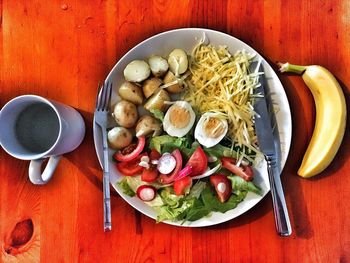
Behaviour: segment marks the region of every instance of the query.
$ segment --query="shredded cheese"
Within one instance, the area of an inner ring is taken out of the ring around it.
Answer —
[[[255,115],[253,104],[255,95],[253,89],[259,85],[258,78],[259,72],[252,73],[249,71],[250,65],[255,55],[247,53],[243,50],[239,51],[232,55],[225,46],[215,47],[209,44],[204,44],[204,38],[193,48],[191,56],[189,69],[191,74],[185,81],[188,87],[182,97],[191,104],[198,112],[202,114],[209,111],[223,114],[229,122],[229,129],[226,137],[232,140],[234,145],[243,146],[253,152],[259,152],[257,144],[257,139],[254,128],[253,116]]]

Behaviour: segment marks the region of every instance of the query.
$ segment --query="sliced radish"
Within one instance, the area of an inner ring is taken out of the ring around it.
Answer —
[[[156,196],[156,190],[153,186],[147,185],[142,185],[138,187],[136,193],[139,198],[143,201],[152,201]]]
[[[172,153],[172,155],[175,159],[176,160],[176,164],[175,168],[172,172],[172,173],[168,175],[164,174],[160,174],[159,181],[162,184],[168,184],[172,183],[177,176],[182,167],[182,157],[181,152],[177,149],[175,149]]]
[[[158,161],[157,168],[160,173],[165,174],[169,174],[173,171],[176,166],[176,160],[174,156],[169,153],[166,153],[162,155],[162,156]]]

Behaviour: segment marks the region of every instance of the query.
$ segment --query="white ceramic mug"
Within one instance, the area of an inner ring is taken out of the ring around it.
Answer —
[[[34,184],[45,184],[50,180],[61,157],[61,155],[72,151],[80,145],[85,135],[85,126],[83,118],[76,110],[69,106],[35,95],[24,95],[15,98],[5,104],[0,113],[0,143],[4,150],[11,155],[16,158],[24,160],[31,160],[29,167],[29,175],[30,181]],[[50,158],[43,172],[41,170],[42,164],[46,158]]]

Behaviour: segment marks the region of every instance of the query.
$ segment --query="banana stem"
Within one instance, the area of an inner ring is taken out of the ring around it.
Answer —
[[[304,73],[304,72],[307,68],[307,66],[296,65],[288,63],[280,63],[280,62],[278,63],[279,67],[279,71],[283,73],[284,72],[290,72],[295,73],[300,75]]]

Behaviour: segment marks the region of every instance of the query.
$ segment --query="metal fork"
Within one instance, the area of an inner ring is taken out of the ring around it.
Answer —
[[[102,86],[97,96],[95,112],[94,115],[96,124],[100,127],[102,132],[103,148],[103,194],[104,216],[104,231],[111,231],[111,217],[110,194],[110,183],[108,155],[107,134],[107,122],[110,102],[111,98],[112,88],[112,82],[107,82]]]

